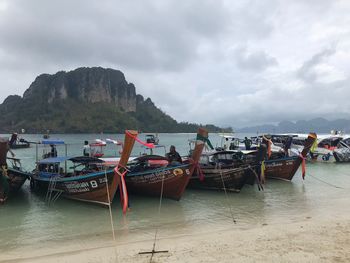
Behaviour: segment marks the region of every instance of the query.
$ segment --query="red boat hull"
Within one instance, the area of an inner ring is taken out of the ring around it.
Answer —
[[[190,172],[192,164],[185,164],[187,165],[182,165],[157,169],[138,173],[130,173],[125,177],[128,190],[131,193],[140,195],[157,196],[159,197],[162,194],[163,197],[172,199],[176,200],[180,200],[191,177],[191,172]],[[163,186],[163,194],[162,191],[162,184]]]

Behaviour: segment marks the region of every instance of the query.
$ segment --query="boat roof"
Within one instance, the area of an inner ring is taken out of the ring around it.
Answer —
[[[169,160],[166,157],[157,155],[145,155],[134,159],[135,161],[139,161],[141,162],[149,160]]]
[[[106,143],[98,142],[94,142],[96,143],[91,143],[90,146],[93,147],[105,147],[106,145]]]
[[[60,156],[58,157],[52,157],[41,160],[36,163],[41,164],[45,164],[60,163],[69,160],[73,162],[74,163],[103,163],[104,161],[98,158],[92,157],[81,156],[75,157],[70,157]]]
[[[79,156],[77,157],[69,158],[69,160],[75,163],[103,163],[104,161],[102,159],[94,157],[83,156]]]
[[[122,143],[116,140],[111,139],[107,138],[106,141],[106,143],[114,144],[119,145],[123,144]]]
[[[157,145],[152,143],[153,147],[149,147],[144,145],[141,145],[142,148],[150,149],[159,148],[166,148],[166,146],[164,145]]]
[[[231,139],[237,138],[233,135],[218,135],[221,137]]]
[[[234,154],[239,152],[241,151],[228,150],[230,151],[207,151],[202,153],[202,155],[207,155],[207,156],[211,155],[222,154]]]
[[[40,164],[46,164],[59,163],[70,159],[72,157],[66,157],[63,156],[59,157],[52,157],[41,160],[36,163]]]
[[[48,145],[61,145],[66,143],[62,140],[58,139],[45,139],[41,141],[41,144]]]
[[[320,141],[326,140],[335,141],[343,138],[343,136],[331,135],[333,136],[324,137],[322,138],[321,136]]]

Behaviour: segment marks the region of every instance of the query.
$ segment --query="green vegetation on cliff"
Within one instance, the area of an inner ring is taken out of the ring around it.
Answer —
[[[24,128],[27,132],[40,133],[49,130],[56,133],[65,133],[122,132],[126,129],[136,129],[146,132],[195,132],[200,125],[189,123],[179,123],[156,107],[149,98],[145,100],[142,96],[137,94],[133,84],[127,83],[122,72],[113,69],[93,68],[80,68],[69,72],[59,72],[54,75],[44,74],[39,76],[24,93],[23,98],[19,96],[9,96],[0,106],[0,132],[5,133],[18,131]],[[213,125],[203,125],[212,132],[220,132],[224,130]]]

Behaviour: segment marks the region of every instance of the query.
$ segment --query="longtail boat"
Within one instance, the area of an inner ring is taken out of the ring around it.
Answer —
[[[0,164],[1,162],[0,169],[0,204],[5,202],[7,198],[12,196],[21,188],[25,181],[29,178],[30,174],[22,170],[19,159],[6,157],[8,150],[8,144],[7,139],[0,138]],[[6,159],[10,160],[12,165],[10,166],[7,165]]]
[[[11,144],[10,147],[12,149],[19,149],[30,148],[30,143],[28,142],[18,142],[20,143]]]
[[[9,146],[11,149],[15,149],[28,148],[30,147],[30,143],[27,141],[21,138],[22,139],[18,139],[18,135],[17,133],[13,133],[9,141]]]
[[[257,169],[253,163],[253,159],[245,158],[245,157],[250,155],[245,155],[239,151],[210,151],[202,154],[199,163],[200,167],[195,172],[191,179],[188,187],[197,189],[220,190],[225,190],[233,192],[240,192],[240,191],[246,183],[252,185],[257,181],[259,184],[259,179],[255,170]]]
[[[186,161],[181,164],[172,164],[168,162],[167,158],[155,155],[144,156],[134,159],[132,163],[129,166],[130,171],[125,178],[127,187],[129,192],[134,194],[154,196],[160,196],[171,199],[180,200],[196,167],[198,166],[198,162],[204,147],[205,141],[208,137],[208,132],[204,129],[200,128],[198,131],[196,145],[191,157]]]
[[[303,170],[302,172],[304,178],[305,174],[305,163],[306,157],[315,141],[317,139],[317,135],[314,133],[310,133],[305,141],[303,149],[299,156],[281,157],[273,157],[273,155],[268,159],[264,161],[265,170],[265,174],[267,178],[271,178],[284,180],[291,181],[301,164],[303,165]]]
[[[137,133],[136,131],[126,131],[125,135],[124,148],[119,163],[117,167],[119,174],[114,169],[109,166],[105,166],[103,161],[97,158],[91,157],[53,157],[44,159],[38,162],[36,170],[31,177],[31,188],[37,191],[46,192],[46,198],[48,202],[54,201],[61,196],[67,198],[91,203],[95,203],[108,206],[110,205],[121,182],[121,176],[118,176],[124,171],[133,147]],[[69,162],[73,163],[72,167],[67,165]]]

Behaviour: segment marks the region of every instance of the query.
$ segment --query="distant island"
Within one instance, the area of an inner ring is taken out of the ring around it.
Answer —
[[[15,95],[8,96],[0,106],[0,133],[8,133],[17,132],[23,129],[28,133],[44,133],[48,130],[53,133],[120,133],[127,129],[135,129],[145,132],[195,132],[200,125],[212,132],[232,132],[231,128],[224,129],[213,125],[203,125],[177,121],[157,108],[150,98],[144,99],[142,95],[136,93],[136,89],[133,84],[127,82],[123,73],[118,70],[95,67],[90,68],[84,67],[67,72],[61,71],[53,75],[45,74],[39,75],[22,96]]]
[[[268,125],[270,124],[241,128],[236,130],[237,132],[248,133],[294,133],[307,133],[311,132],[324,133],[330,133],[331,130],[341,131],[346,133],[350,133],[350,120],[346,119],[329,120],[322,118],[315,118],[310,120],[300,120],[295,122],[287,121],[283,121],[275,125]]]

